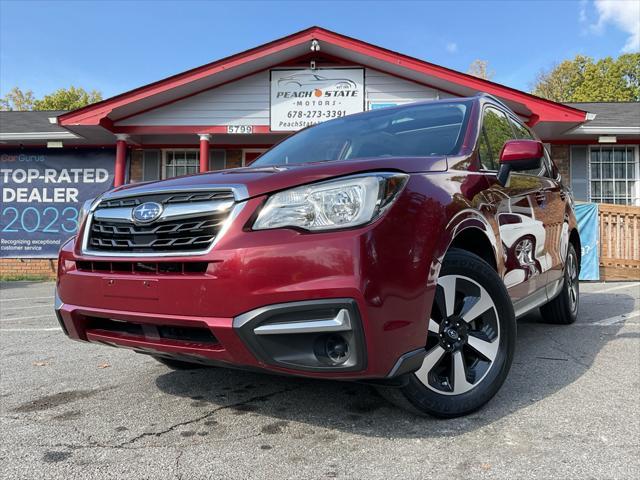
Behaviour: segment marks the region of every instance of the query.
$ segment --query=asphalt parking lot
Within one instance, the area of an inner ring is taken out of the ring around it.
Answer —
[[[59,478],[147,478],[151,479],[248,478],[572,478],[634,478],[640,468],[640,283],[582,283],[581,314],[575,326],[545,325],[537,314],[520,320],[517,353],[509,378],[495,399],[481,411],[462,419],[442,420],[415,417],[391,406],[366,385],[287,378],[220,369],[173,372],[146,356],[118,349],[69,341],[59,328],[52,312],[53,283],[12,282],[0,284],[0,478],[22,479]]]

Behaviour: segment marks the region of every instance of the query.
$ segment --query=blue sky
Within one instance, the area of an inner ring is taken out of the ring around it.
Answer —
[[[555,62],[581,54],[597,57],[616,56],[625,51],[637,51],[640,40],[640,0],[496,1],[457,1],[387,2],[355,1],[315,2],[113,1],[0,1],[0,96],[14,86],[33,90],[37,97],[69,84],[99,90],[107,97],[252,47],[313,25],[317,25],[450,68],[465,71],[474,59],[486,59],[495,74],[493,80],[520,89],[528,90],[537,73]]]

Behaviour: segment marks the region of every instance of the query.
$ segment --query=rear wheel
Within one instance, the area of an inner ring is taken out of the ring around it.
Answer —
[[[381,388],[382,395],[400,406],[420,414],[428,414],[446,418],[464,415],[475,411],[492,398],[502,385],[510,368],[515,347],[516,324],[512,304],[502,281],[492,267],[479,257],[466,251],[452,250],[445,258],[437,284],[434,302],[429,318],[426,355],[421,368],[409,375],[408,384],[400,388]]]
[[[569,242],[566,262],[564,272],[563,287],[559,294],[552,300],[540,308],[541,313],[544,320],[549,323],[560,324],[570,324],[576,322],[579,304],[579,272],[577,255],[573,245]]]
[[[163,357],[157,356],[153,356],[154,359],[168,367],[174,370],[187,370],[205,368],[206,366],[201,364],[182,361]]]

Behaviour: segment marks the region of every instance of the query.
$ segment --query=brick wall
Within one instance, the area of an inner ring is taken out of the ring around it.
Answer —
[[[141,182],[143,178],[143,154],[141,150],[137,150],[132,152],[130,159],[129,182],[134,183]]]
[[[2,258],[0,261],[0,278],[18,279],[39,278],[55,279],[57,268],[57,259],[30,259],[24,258],[20,259]]]
[[[563,181],[567,185],[571,186],[570,169],[570,145],[551,145],[550,155],[560,171]]]

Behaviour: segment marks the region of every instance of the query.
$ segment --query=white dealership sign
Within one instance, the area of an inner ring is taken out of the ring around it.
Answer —
[[[314,70],[308,69],[271,70],[270,121],[270,130],[275,131],[295,131],[310,125],[351,114],[364,111],[364,70],[360,68],[342,68],[326,69],[322,68]]]

